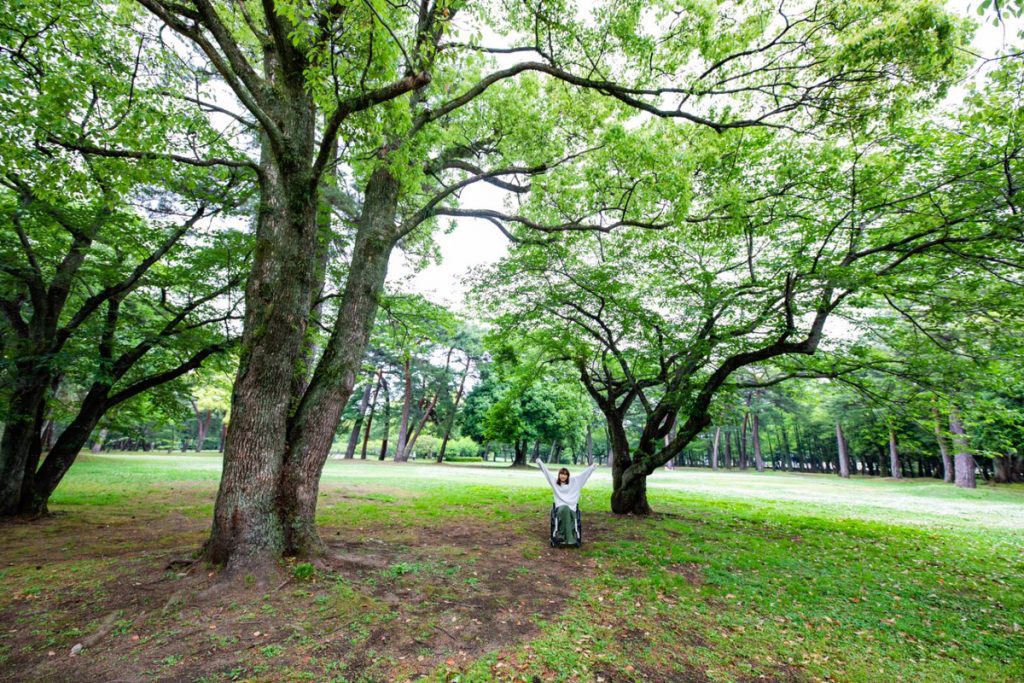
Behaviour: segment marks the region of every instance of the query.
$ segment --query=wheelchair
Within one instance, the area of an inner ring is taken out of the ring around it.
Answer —
[[[550,541],[551,547],[566,546],[581,547],[582,543],[582,534],[581,513],[578,504],[575,510],[575,527],[577,542],[574,544],[568,544],[558,540],[556,536],[558,523],[556,515],[556,506],[553,504],[550,511]]]

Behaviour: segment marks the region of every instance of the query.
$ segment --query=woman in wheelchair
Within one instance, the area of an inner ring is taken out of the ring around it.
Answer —
[[[597,466],[596,464],[588,467],[580,474],[573,478],[567,469],[563,467],[558,472],[556,481],[542,460],[538,457],[535,461],[540,467],[552,488],[554,495],[554,506],[551,545],[574,545],[578,547],[581,542],[579,524],[579,511],[578,504],[582,488]]]

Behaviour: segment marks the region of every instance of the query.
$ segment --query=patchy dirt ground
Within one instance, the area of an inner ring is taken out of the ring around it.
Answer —
[[[20,578],[21,591],[0,599],[4,649],[0,679],[7,681],[134,681],[295,680],[382,681],[413,680],[444,667],[455,670],[487,653],[497,653],[535,637],[540,624],[557,616],[574,596],[570,578],[592,570],[592,561],[577,551],[547,547],[547,515],[531,514],[532,524],[468,520],[457,524],[326,526],[321,531],[334,553],[359,561],[338,564],[338,572],[317,571],[311,576],[285,568],[279,582],[260,587],[244,580],[225,587],[209,567],[181,562],[199,547],[208,530],[208,517],[198,513],[210,492],[203,486],[184,486],[166,494],[179,508],[148,514],[103,508],[75,510],[23,525],[0,527],[4,540],[1,571],[5,578]],[[358,489],[330,490],[325,505],[361,495]],[[601,533],[602,516],[594,513],[588,521],[590,533]]]

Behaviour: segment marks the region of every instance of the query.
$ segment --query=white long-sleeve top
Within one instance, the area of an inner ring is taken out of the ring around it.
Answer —
[[[554,505],[559,506],[565,505],[575,510],[580,498],[582,488],[596,468],[597,464],[589,466],[578,475],[570,475],[568,485],[559,485],[556,478],[548,469],[543,461],[538,458],[537,462],[552,488],[554,496]]]

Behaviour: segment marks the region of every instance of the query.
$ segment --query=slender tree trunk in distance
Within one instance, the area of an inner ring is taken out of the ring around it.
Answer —
[[[97,453],[101,452],[103,446],[107,435],[109,431],[105,428],[100,430],[97,437],[94,441],[91,447],[91,453]]]
[[[391,413],[390,392],[387,382],[382,380],[381,386],[384,392],[385,403],[384,414],[384,428],[382,438],[381,447],[378,459],[380,461],[385,460],[388,452],[388,444],[390,429],[390,419]]]
[[[404,386],[403,403],[396,446],[396,452],[394,460],[397,462],[405,462],[408,458],[408,454],[406,450],[412,398],[412,383],[411,360],[407,358],[404,362],[403,368]]]
[[[467,355],[466,366],[460,380],[460,384],[452,407],[452,411],[447,420],[441,446],[437,458],[438,463],[443,462],[447,444],[449,440],[454,424],[459,404],[464,392],[465,384],[469,372],[470,364],[470,360]]]
[[[958,409],[954,406],[950,411],[950,430],[952,434],[954,457],[955,485],[962,488],[976,488],[975,461],[969,449],[962,422]]]
[[[724,461],[724,467],[728,469],[732,469],[732,460],[731,445],[732,441],[730,432],[726,432],[724,442],[724,451],[723,455]]]
[[[943,481],[946,483],[954,483],[954,466],[952,458],[950,454],[940,414],[937,408],[933,408],[934,424],[934,430],[939,449],[942,462],[943,472]]]
[[[349,438],[345,452],[344,459],[353,459],[355,454],[355,450],[359,442],[359,437],[361,436],[362,426],[370,397],[371,389],[371,382],[368,380],[363,389],[354,425]]]
[[[1009,483],[1012,481],[1009,462],[1007,455],[998,455],[993,457],[994,477],[995,482],[1000,483]]]
[[[382,370],[378,368],[377,375],[377,381],[375,385],[363,437],[361,451],[360,459],[366,460],[367,454],[368,442],[370,435],[377,402],[378,396],[383,378]]]
[[[739,451],[739,468],[742,470],[746,470],[748,466],[746,445],[747,439],[747,431],[749,419],[749,411],[744,416],[739,436],[739,441],[738,445]]]
[[[528,441],[526,438],[519,440],[515,443],[515,452],[512,467],[526,467],[527,465],[526,459],[528,447]]]
[[[586,446],[587,462],[588,466],[592,466],[594,463],[593,442],[592,437],[592,425],[588,422],[587,426],[586,441]]]
[[[711,462],[711,467],[713,470],[717,470],[719,466],[718,460],[719,456],[719,447],[721,432],[721,426],[716,426],[712,449]]]
[[[761,447],[759,423],[759,415],[755,411],[752,415],[752,423],[751,423],[753,447],[756,468],[758,472],[765,472],[765,467]]]
[[[850,467],[847,446],[841,426],[837,421],[835,428],[836,430],[837,445],[839,454],[839,464],[840,476],[843,478],[850,478]]]
[[[890,469],[892,478],[899,479],[903,477],[902,471],[902,467],[898,452],[896,436],[894,429],[890,426],[889,431],[889,445]]]

